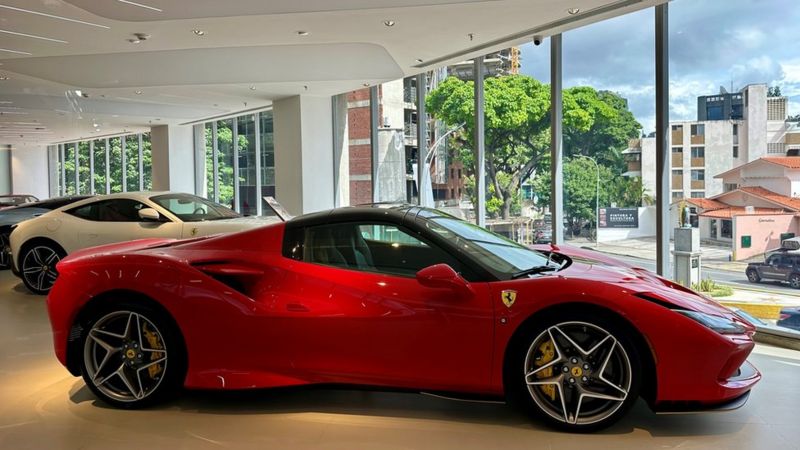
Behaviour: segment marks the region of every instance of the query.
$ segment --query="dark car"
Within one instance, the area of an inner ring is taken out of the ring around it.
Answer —
[[[765,280],[780,281],[789,282],[790,286],[794,288],[800,288],[800,254],[783,251],[769,255],[764,263],[749,263],[746,269],[746,274],[749,281],[755,283]]]
[[[90,197],[88,196],[67,196],[29,203],[25,203],[18,206],[7,208],[0,210],[0,270],[4,270],[9,268],[11,263],[10,253],[9,238],[11,232],[16,225],[21,222],[41,215],[66,205]]]
[[[800,307],[784,307],[780,312],[779,319],[776,324],[780,326],[800,331]]]

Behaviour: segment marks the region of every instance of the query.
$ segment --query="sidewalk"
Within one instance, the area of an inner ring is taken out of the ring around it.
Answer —
[[[794,295],[780,294],[772,292],[766,292],[754,290],[740,289],[734,289],[733,295],[726,297],[718,297],[713,299],[730,308],[739,308],[760,319],[773,320],[778,318],[781,309],[788,306],[798,306],[800,303],[800,298]]]
[[[598,245],[594,242],[584,238],[578,238],[566,241],[569,244],[594,249],[609,254],[632,257],[653,261],[656,257],[656,242],[654,237],[647,238],[635,238],[617,241],[602,242]],[[748,263],[744,261],[729,261],[730,249],[727,247],[701,244],[701,251],[702,265],[706,268],[744,273]],[[672,241],[669,248],[674,249]]]

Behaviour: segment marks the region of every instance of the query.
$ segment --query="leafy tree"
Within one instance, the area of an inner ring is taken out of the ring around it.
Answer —
[[[524,74],[488,78],[485,83],[485,124],[487,199],[487,211],[492,215],[496,206],[497,214],[505,218],[510,217],[514,203],[520,201],[520,185],[536,174],[549,161],[550,87]],[[623,165],[621,151],[627,147],[628,139],[638,136],[641,128],[627,109],[625,100],[610,92],[598,92],[588,86],[565,90],[563,94],[564,114],[564,142],[566,155],[580,154],[593,155],[603,164],[621,169]],[[447,79],[429,94],[426,103],[429,112],[450,126],[465,125],[452,139],[453,146],[471,175],[475,173],[474,137],[474,84],[452,77]]]
[[[794,116],[788,116],[787,121],[794,122],[800,122],[800,114],[798,114]]]
[[[221,120],[217,122],[217,151],[218,175],[219,203],[233,208],[235,200],[234,195],[233,139],[232,120]],[[205,131],[206,153],[206,174],[207,192],[209,198],[214,198],[213,161],[213,135],[211,126],[206,126]],[[247,148],[249,143],[245,135],[238,135],[238,144],[240,149]],[[244,180],[240,176],[240,181]]]

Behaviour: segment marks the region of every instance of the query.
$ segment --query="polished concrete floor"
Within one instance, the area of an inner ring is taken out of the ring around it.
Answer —
[[[43,297],[29,295],[9,272],[0,272],[0,449],[193,449],[197,448],[324,449],[535,449],[667,449],[671,448],[758,449],[800,449],[800,353],[760,345],[751,359],[765,374],[745,408],[731,413],[672,416],[656,416],[643,404],[638,404],[627,418],[607,431],[592,435],[572,435],[551,431],[499,404],[466,403],[413,394],[307,389],[232,394],[188,393],[172,403],[153,409],[138,411],[113,410],[96,401],[80,379],[73,377],[55,360]]]

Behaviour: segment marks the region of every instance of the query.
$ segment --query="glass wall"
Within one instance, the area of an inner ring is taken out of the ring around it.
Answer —
[[[262,198],[266,196],[275,196],[275,163],[273,131],[273,117],[271,112],[263,112],[258,114],[259,132],[259,147],[260,169],[260,195],[258,200],[262,205],[262,211],[267,209],[266,203]]]
[[[201,185],[204,191],[197,193],[240,212],[245,215],[257,215],[270,212],[262,198],[264,196],[275,196],[275,187],[274,149],[272,115],[272,111],[264,111],[196,125],[198,131],[203,137],[204,147],[196,149],[197,159],[204,168],[197,169],[206,176]]]
[[[152,171],[150,137],[148,133],[144,133],[63,144],[57,145],[57,170],[50,175],[57,180],[53,185],[58,187],[57,195],[94,194],[102,194],[113,193],[128,191],[148,190],[152,185]],[[123,160],[126,165],[123,171]]]
[[[257,189],[256,174],[259,164],[256,151],[256,124],[254,114],[237,117],[238,170],[238,180],[239,194],[237,197],[238,210],[245,215],[256,215],[259,198]]]
[[[93,142],[93,153],[94,171],[93,186],[95,194],[106,194],[106,180],[107,176],[106,171],[107,166],[106,153],[106,139],[99,139],[94,141]]]

